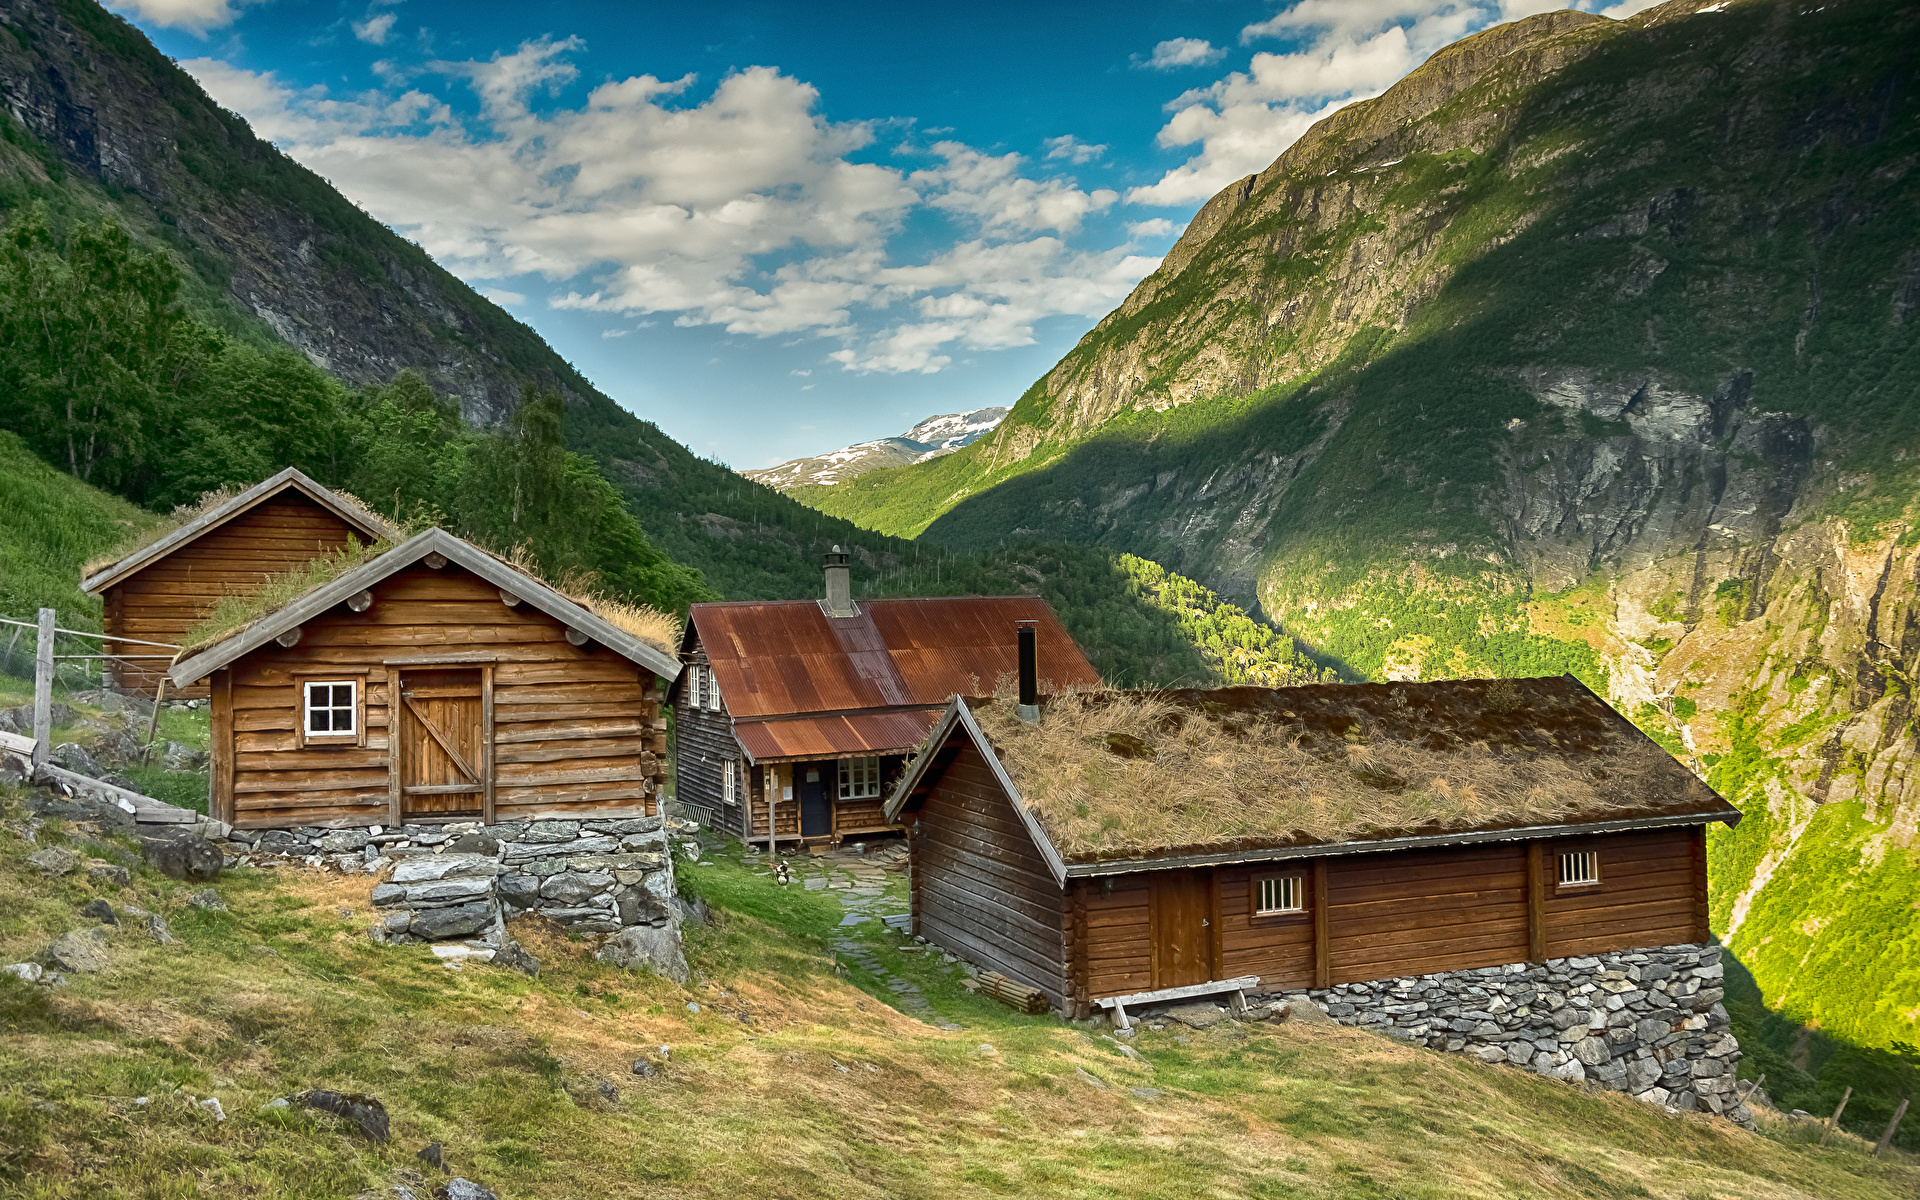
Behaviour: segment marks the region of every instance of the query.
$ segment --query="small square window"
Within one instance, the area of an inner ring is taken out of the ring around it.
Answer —
[[[353,681],[315,681],[304,684],[305,708],[304,727],[307,737],[357,737],[357,684]]]
[[[1255,916],[1262,916],[1304,913],[1304,892],[1302,876],[1263,876],[1256,880],[1255,901]]]
[[[838,775],[838,798],[844,800],[877,798],[880,794],[880,765],[877,756],[844,760],[840,763]]]
[[[1559,884],[1563,886],[1594,885],[1599,882],[1599,871],[1598,854],[1594,851],[1576,851],[1559,854]]]

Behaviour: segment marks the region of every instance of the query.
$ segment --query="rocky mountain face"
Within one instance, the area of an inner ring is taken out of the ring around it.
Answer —
[[[876,528],[968,546],[1036,533],[1147,556],[1262,610],[1348,676],[1382,679],[1575,671],[1743,807],[1744,821],[1713,839],[1714,922],[1778,1008],[1860,1042],[1920,1042],[1920,823],[1912,681],[1920,666],[1920,344],[1920,96],[1907,47],[1920,42],[1920,10],[1889,0],[1675,0],[1622,23],[1571,11],[1532,17],[1453,45],[1383,96],[1335,113],[1274,163],[1210,200],[1160,269],[1030,390],[993,436],[938,462],[872,474],[807,499]]]
[[[569,403],[568,441],[597,459],[656,541],[677,560],[699,568],[722,593],[742,598],[810,595],[818,587],[818,553],[833,543],[847,544],[869,569],[897,564],[900,544],[820,515],[695,455],[594,388],[538,336],[253,132],[241,118],[222,109],[135,28],[90,0],[0,0],[0,210],[42,200],[62,219],[116,218],[142,242],[168,247],[191,272],[195,305],[209,318],[265,342],[284,340],[351,386],[385,383],[401,369],[417,369],[475,425],[495,424],[514,409],[527,385],[558,387]]]
[[[791,460],[772,467],[741,472],[745,477],[783,491],[796,487],[833,486],[874,470],[928,461],[970,445],[997,427],[1010,411],[1007,407],[990,407],[966,413],[938,415],[925,419],[900,436],[859,443],[821,455]]]

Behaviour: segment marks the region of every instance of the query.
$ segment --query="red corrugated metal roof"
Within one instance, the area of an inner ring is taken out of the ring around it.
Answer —
[[[1016,623],[1035,623],[1039,680],[1042,692],[1072,686],[1098,686],[1098,675],[1043,599],[1022,596],[862,600],[857,617],[829,618],[818,601],[732,602],[693,605],[690,618],[735,721],[778,715],[897,707],[904,705],[942,706],[953,694],[978,695],[992,692],[998,679],[1017,671]]]
[[[941,708],[924,708],[890,712],[841,714],[817,717],[735,722],[735,734],[753,762],[904,753],[917,746],[940,717]]]

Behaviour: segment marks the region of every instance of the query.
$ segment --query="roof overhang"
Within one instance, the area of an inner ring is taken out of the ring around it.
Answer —
[[[804,715],[758,720],[734,719],[734,735],[752,763],[803,761],[910,753],[925,738],[929,726],[936,722],[943,710],[932,707],[910,707],[887,710]]]
[[[395,535],[392,528],[369,521],[369,514],[343,501],[338,495],[291,466],[141,549],[85,578],[81,584],[82,592],[93,595],[194,541],[205,534],[285,490],[296,490],[372,541]]]
[[[174,666],[168,675],[175,687],[185,687],[236,661],[239,657],[316,617],[432,554],[437,554],[519,598],[549,616],[671,682],[681,669],[677,658],[616,627],[540,581],[444,530],[431,528],[253,622],[241,630]]]

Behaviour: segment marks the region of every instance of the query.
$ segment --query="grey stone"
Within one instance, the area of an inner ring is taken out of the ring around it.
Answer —
[[[1486,1063],[1493,1064],[1504,1063],[1508,1061],[1508,1054],[1506,1050],[1497,1046],[1481,1046],[1469,1051],[1474,1056]]]
[[[177,832],[143,835],[140,840],[148,863],[170,878],[188,882],[208,882],[216,878],[224,864],[224,856],[206,839],[190,833]]]
[[[648,967],[675,982],[684,984],[690,975],[681,950],[677,931],[671,928],[636,926],[622,929],[595,953],[595,959],[620,968]]]
[[[1332,1017],[1318,1005],[1309,1000],[1295,1000],[1282,1005],[1274,1011],[1274,1019],[1289,1023],[1316,1025],[1330,1025],[1335,1023]]]
[[[125,887],[130,881],[130,874],[126,867],[102,861],[93,861],[86,867],[89,880],[97,885],[106,886]]]
[[[445,1200],[500,1200],[496,1193],[485,1187],[461,1177],[454,1177],[444,1187]]]
[[[611,838],[599,837],[584,837],[561,844],[546,844],[526,842],[507,843],[502,847],[504,862],[514,865],[548,859],[561,859],[587,855],[615,855],[620,849],[618,842]]]
[[[1672,1030],[1667,1022],[1652,1018],[1637,1021],[1634,1027],[1637,1037],[1644,1042],[1653,1042],[1668,1035]]]
[[[167,921],[157,914],[147,914],[143,926],[151,939],[159,945],[176,945],[179,941],[173,934]]]
[[[427,940],[436,940],[473,934],[492,924],[491,904],[478,903],[461,906],[428,909],[414,913],[408,931],[414,936]]]
[[[70,771],[97,779],[107,771],[85,747],[71,741],[56,746],[50,753],[51,760]]]
[[[580,822],[568,820],[538,821],[530,823],[519,836],[519,842],[544,846],[573,841],[580,835]]]
[[[482,856],[445,854],[431,857],[411,858],[397,864],[389,880],[396,884],[413,884],[457,877],[494,877],[504,874],[504,869],[494,860]]]
[[[1164,1012],[1164,1016],[1192,1028],[1203,1029],[1211,1027],[1229,1019],[1227,1013],[1217,1005],[1210,1002],[1196,1002],[1172,1006]]]
[[[530,907],[538,900],[540,893],[540,881],[532,877],[521,874],[512,874],[500,877],[496,885],[496,892],[502,900],[520,907]]]
[[[447,854],[478,855],[491,858],[497,855],[500,843],[494,836],[479,831],[464,834],[453,840],[447,848]]]
[[[110,904],[103,899],[95,898],[82,908],[81,916],[111,925],[119,924]]]
[[[27,862],[48,876],[55,877],[65,876],[79,869],[82,860],[73,852],[63,847],[56,846],[42,849],[28,856]]]
[[[492,880],[484,877],[457,877],[408,886],[406,890],[407,902],[411,907],[437,906],[459,903],[487,895],[492,889]]]
[[[205,769],[208,762],[208,756],[206,752],[176,742],[168,741],[163,757],[165,769],[172,772],[193,772]]]
[[[1583,1064],[1578,1059],[1572,1059],[1546,1072],[1550,1077],[1569,1083],[1577,1083],[1583,1081],[1586,1076]]]
[[[1590,1036],[1574,1044],[1572,1051],[1579,1061],[1588,1066],[1598,1066],[1611,1060],[1611,1051],[1605,1039]]]
[[[403,904],[407,895],[407,888],[389,883],[375,885],[370,896],[371,903],[376,907],[393,907]]]
[[[27,983],[36,983],[41,982],[46,973],[39,964],[30,962],[22,962],[0,966],[0,973],[10,974]]]
[[[1661,1075],[1658,1064],[1645,1060],[1635,1060],[1627,1065],[1628,1090],[1638,1093],[1657,1083]]]
[[[295,1101],[309,1107],[328,1112],[353,1122],[370,1141],[385,1143],[389,1138],[389,1118],[383,1104],[373,1096],[356,1093],[342,1093],[321,1089],[315,1089],[293,1096]]]
[[[317,846],[320,852],[332,854],[359,852],[368,844],[369,836],[364,830],[338,830],[327,833],[318,839]]]
[[[656,925],[669,922],[672,915],[667,906],[649,892],[636,889],[626,892],[618,898],[618,912],[622,925]],[[704,903],[697,902],[695,906],[689,907],[687,920],[695,924],[705,924],[706,919]]]
[[[228,910],[219,893],[215,889],[208,888],[198,890],[189,895],[188,902],[191,906],[204,911],[215,911],[224,912]]]
[[[658,816],[647,817],[585,822],[584,826],[597,832],[613,835],[633,835],[662,832],[662,818]]]
[[[110,965],[105,934],[97,927],[65,933],[49,947],[48,956],[55,966],[65,971],[77,973],[95,973]]]
[[[396,912],[387,914],[380,923],[383,928],[389,932],[394,933],[405,932],[411,924],[412,912]]]
[[[541,965],[540,961],[517,942],[508,939],[506,944],[496,952],[492,961],[494,965],[505,967],[537,978]]]
[[[1108,1090],[1108,1084],[1103,1080],[1088,1072],[1083,1068],[1076,1065],[1074,1069],[1077,1078],[1082,1082],[1098,1090]]]
[[[1588,1024],[1588,1013],[1584,1010],[1568,1006],[1556,1010],[1550,1019],[1551,1025],[1557,1030],[1567,1030],[1577,1025],[1582,1026]]]
[[[1692,1006],[1695,1011],[1708,1011],[1717,1007],[1724,996],[1723,990],[1718,988],[1702,988],[1692,999]]]
[[[611,874],[570,872],[549,877],[541,886],[540,894],[543,899],[558,901],[562,904],[579,906],[590,898],[607,891],[615,884]]]

